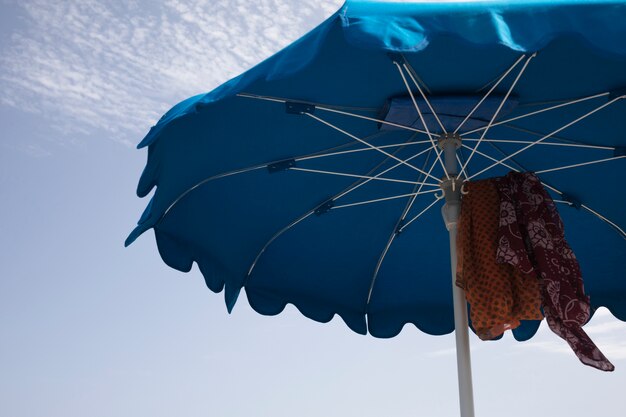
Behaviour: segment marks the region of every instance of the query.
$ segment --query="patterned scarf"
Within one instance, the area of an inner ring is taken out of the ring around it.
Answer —
[[[614,371],[614,366],[601,352],[581,327],[590,319],[590,306],[589,297],[585,295],[581,273],[577,259],[565,239],[563,224],[554,203],[534,173],[519,173],[511,172],[507,176],[494,179],[500,198],[500,219],[496,260],[499,263],[512,265],[525,274],[534,272],[538,275],[541,285],[543,311],[550,329],[567,342],[578,357],[585,364],[606,371]]]

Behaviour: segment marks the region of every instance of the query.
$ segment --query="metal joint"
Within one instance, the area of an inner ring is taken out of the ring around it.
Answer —
[[[295,166],[297,164],[296,163],[295,159],[289,159],[281,161],[270,164],[267,165],[267,170],[268,168],[269,173],[274,173],[287,170]]]
[[[608,97],[609,101],[614,99],[619,98],[626,97],[626,87],[622,87],[613,90],[609,92],[609,96]]]
[[[401,234],[403,231],[404,226],[406,225],[406,221],[405,219],[401,219],[398,223],[394,232],[397,235]]]
[[[314,210],[315,214],[319,216],[320,215],[324,214],[331,210],[334,205],[334,200],[330,199],[323,203]]]
[[[568,194],[562,194],[562,197],[564,201],[568,202],[571,207],[573,207],[578,210],[581,208],[582,204],[580,200]]]
[[[284,103],[286,107],[285,106],[286,113],[291,114],[295,114],[314,113],[315,109],[315,105],[309,103],[301,102],[292,102],[288,101]]]
[[[406,63],[406,61],[403,55],[399,53],[395,52],[388,52],[387,54],[390,59],[394,62],[400,65],[402,65]]]

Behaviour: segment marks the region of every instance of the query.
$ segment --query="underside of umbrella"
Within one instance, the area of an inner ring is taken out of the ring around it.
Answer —
[[[168,111],[138,147],[148,147],[148,161],[137,190],[142,197],[157,189],[127,244],[152,227],[160,253],[167,265],[185,272],[197,263],[211,291],[224,291],[228,310],[232,309],[243,287],[250,305],[261,314],[277,315],[291,302],[307,317],[326,323],[337,313],[353,331],[378,337],[395,337],[408,322],[431,334],[445,334],[455,329],[468,365],[460,367],[461,378],[470,381],[466,307],[462,292],[450,283],[448,261],[455,270],[455,228],[464,181],[502,175],[510,171],[534,171],[559,205],[568,240],[579,259],[593,308],[606,305],[616,317],[626,321],[626,284],[623,262],[626,251],[626,195],[622,190],[626,151],[626,6],[622,1],[584,2],[553,1],[425,4],[352,1],[310,33],[267,60],[208,94],[192,97]],[[519,340],[529,339],[537,330],[539,321],[525,322],[512,333]],[[471,390],[464,393],[471,403]]]

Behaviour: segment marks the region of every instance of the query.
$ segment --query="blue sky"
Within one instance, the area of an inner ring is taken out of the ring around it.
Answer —
[[[318,24],[340,6],[340,1],[259,0],[130,2],[64,1],[0,1],[0,254],[0,416],[15,416],[305,416],[458,415],[454,337],[425,335],[408,325],[394,340],[380,340],[351,333],[339,319],[324,325],[310,321],[290,307],[278,317],[260,317],[241,301],[229,316],[220,297],[208,291],[197,269],[186,275],[170,269],[161,261],[149,232],[126,250],[122,244],[146,203],[135,196],[135,187],[147,154],[133,148],[164,111],[187,96],[208,91],[272,54]],[[509,335],[499,342],[485,343],[472,336],[474,386],[477,415],[622,416],[626,405],[626,325],[602,309],[585,328],[618,369],[610,375],[581,365],[563,341],[543,327],[530,342],[517,343]]]

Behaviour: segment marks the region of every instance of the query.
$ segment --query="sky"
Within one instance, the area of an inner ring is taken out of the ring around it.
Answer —
[[[197,268],[186,275],[168,268],[161,260],[150,232],[126,249],[122,244],[146,204],[134,194],[147,154],[134,148],[164,111],[185,97],[209,91],[297,39],[340,7],[341,1],[252,0],[74,1],[0,1],[0,278],[0,416],[226,416],[458,416],[454,335],[429,336],[408,325],[395,339],[383,340],[351,333],[339,318],[323,325],[304,318],[290,305],[280,316],[266,317],[254,313],[242,296],[232,315],[227,314],[222,296],[209,292]],[[622,416],[626,407],[626,325],[601,308],[585,329],[618,369],[608,374],[581,365],[565,343],[543,326],[531,341],[518,343],[509,334],[502,341],[485,343],[471,335],[476,416]]]

